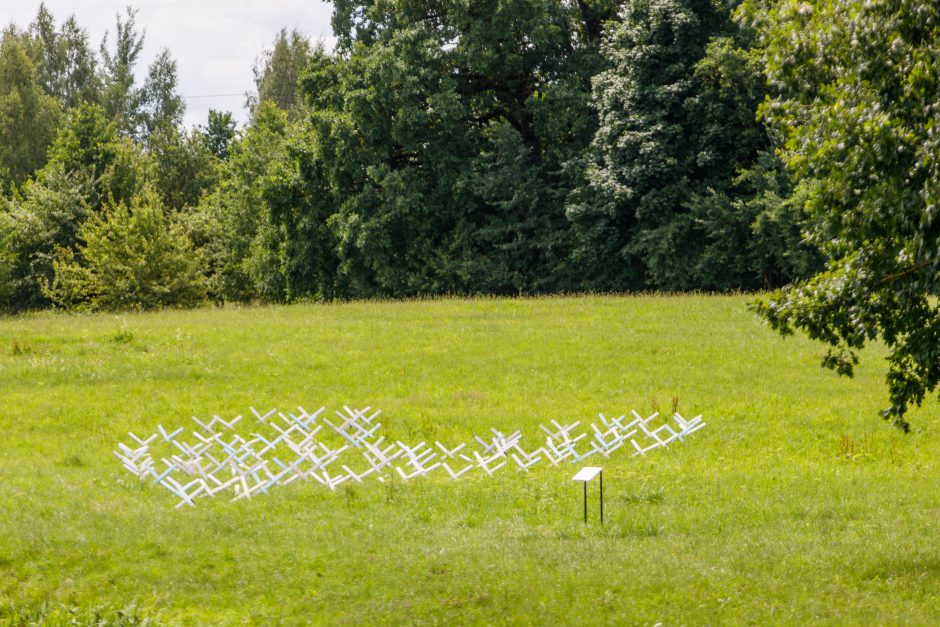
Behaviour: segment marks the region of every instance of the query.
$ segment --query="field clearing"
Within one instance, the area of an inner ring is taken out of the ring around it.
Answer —
[[[818,366],[825,348],[799,337],[782,340],[746,309],[748,296],[637,296],[312,305],[93,316],[40,315],[0,319],[0,602],[0,622],[75,608],[139,606],[142,612],[173,624],[313,623],[493,624],[937,623],[940,619],[940,489],[937,402],[932,400],[909,416],[916,432],[905,436],[878,418],[887,401],[881,347],[867,349],[854,379],[842,379]],[[132,431],[151,434],[158,423],[190,427],[190,415],[231,417],[255,408],[380,407],[388,438],[462,443],[491,428],[522,429],[530,443],[549,419],[592,421],[596,416],[669,409],[675,396],[685,417],[703,414],[708,424],[686,443],[636,459],[623,449],[604,462],[607,525],[581,523],[581,488],[569,479],[581,465],[539,466],[526,475],[508,466],[494,477],[451,481],[442,473],[406,483],[343,485],[333,493],[318,485],[296,483],[250,501],[202,500],[195,509],[175,510],[171,494],[127,475],[110,451]]]

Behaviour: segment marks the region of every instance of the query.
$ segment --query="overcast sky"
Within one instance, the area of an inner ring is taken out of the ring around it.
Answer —
[[[329,20],[332,6],[318,0],[146,0],[130,2],[114,0],[46,0],[46,5],[59,23],[74,13],[80,24],[88,30],[93,47],[97,50],[105,31],[114,31],[115,15],[129,5],[138,9],[137,24],[139,29],[146,29],[145,45],[139,59],[138,82],[142,84],[147,67],[163,47],[169,48],[178,66],[179,90],[186,102],[185,125],[205,124],[209,108],[231,111],[240,123],[246,119],[243,94],[253,88],[252,68],[258,53],[269,46],[280,28],[297,29],[314,39],[321,39],[330,47],[332,42]],[[4,27],[12,22],[23,28],[34,18],[40,4],[38,0],[0,0],[0,22]]]

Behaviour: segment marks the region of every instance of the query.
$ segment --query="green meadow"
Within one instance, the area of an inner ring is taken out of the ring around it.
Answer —
[[[449,300],[221,309],[116,315],[36,315],[0,319],[0,623],[104,622],[190,624],[935,624],[940,622],[940,485],[937,404],[934,399],[909,416],[916,432],[905,436],[878,418],[886,402],[884,348],[868,348],[853,380],[819,368],[824,348],[801,337],[781,339],[747,309],[750,296],[632,296],[574,298]],[[589,422],[598,415],[677,410],[688,418],[701,414],[708,424],[684,443],[637,458],[624,448],[598,463],[604,467],[606,524],[581,521],[581,488],[570,479],[583,464],[539,465],[527,474],[507,465],[490,480],[480,473],[455,482],[438,472],[410,482],[343,484],[334,493],[317,484],[299,482],[238,503],[219,496],[179,510],[171,493],[128,475],[111,452],[130,432],[150,434],[160,425],[193,427],[190,417],[233,416],[258,409],[340,409],[343,405],[380,407],[386,437],[460,444],[495,427],[506,432],[521,428],[531,444],[549,420]]]

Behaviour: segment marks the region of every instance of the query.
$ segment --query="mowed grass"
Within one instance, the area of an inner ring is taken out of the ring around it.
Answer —
[[[50,615],[64,621],[73,610],[89,621],[95,607],[129,608],[171,624],[315,623],[494,624],[938,623],[940,616],[940,488],[937,403],[933,400],[910,416],[917,432],[905,437],[877,417],[885,402],[883,347],[868,349],[854,379],[840,378],[818,366],[824,348],[801,338],[780,339],[747,309],[747,296],[641,296],[343,304],[88,316],[45,315],[0,319],[0,608],[0,621],[15,622]],[[443,473],[406,483],[343,485],[334,494],[318,485],[296,483],[250,501],[202,500],[196,509],[175,509],[172,495],[126,474],[111,452],[129,431],[151,434],[158,423],[190,427],[190,416],[233,416],[257,408],[380,407],[386,435],[413,442],[438,439],[455,445],[493,428],[522,430],[533,444],[541,421],[576,420],[670,407],[674,397],[686,417],[703,414],[709,425],[685,443],[638,459],[624,449],[604,461],[607,525],[581,521],[581,489],[569,479],[581,465],[538,466],[527,475],[507,466],[494,477],[449,481]]]

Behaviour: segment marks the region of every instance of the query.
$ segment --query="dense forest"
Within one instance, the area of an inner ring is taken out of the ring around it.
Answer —
[[[185,129],[175,61],[166,49],[151,62],[142,85],[135,78],[143,38],[133,10],[123,12],[99,46],[73,17],[60,22],[44,6],[27,27],[7,26],[0,46],[0,308],[13,311],[53,307],[68,309],[144,309],[218,302],[399,297],[445,294],[530,294],[589,291],[766,289],[807,277],[821,267],[819,250],[804,234],[804,189],[794,184],[758,111],[770,88],[751,7],[750,18],[734,0],[472,0],[335,0],[332,23],[336,44],[333,50],[283,29],[254,66],[255,91],[246,97],[251,121],[238,130],[230,113],[212,111],[203,125]]]

